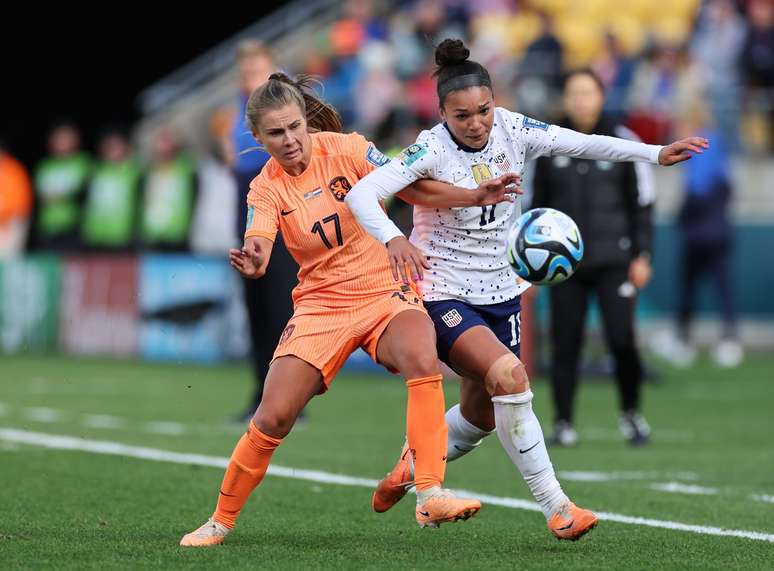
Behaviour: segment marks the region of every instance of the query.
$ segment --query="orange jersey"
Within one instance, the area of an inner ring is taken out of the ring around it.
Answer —
[[[381,155],[362,135],[321,132],[311,134],[313,148],[310,162],[306,170],[298,176],[290,176],[272,157],[259,175],[251,182],[248,198],[248,217],[245,237],[261,236],[274,241],[277,231],[281,232],[286,246],[300,267],[298,275],[299,283],[293,292],[293,301],[333,302],[367,298],[375,294],[393,292],[396,288],[384,246],[368,234],[354,218],[343,199],[354,184],[377,167]]]

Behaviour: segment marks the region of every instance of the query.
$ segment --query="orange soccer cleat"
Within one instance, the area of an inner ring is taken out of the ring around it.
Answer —
[[[400,501],[414,484],[413,479],[413,464],[410,450],[407,443],[405,443],[398,461],[392,470],[379,483],[372,496],[372,509],[379,514],[388,510]]]
[[[589,510],[578,508],[574,503],[570,502],[560,511],[555,513],[549,520],[547,526],[551,532],[557,539],[575,541],[579,539],[594,528],[598,522],[597,516]]]
[[[416,507],[416,520],[420,527],[437,528],[443,523],[469,519],[478,513],[482,507],[479,500],[467,498],[458,498],[448,490],[436,488],[426,500]]]
[[[180,546],[197,547],[204,547],[218,545],[224,541],[225,536],[229,533],[230,529],[209,517],[208,521],[196,530],[185,535],[180,542]]]

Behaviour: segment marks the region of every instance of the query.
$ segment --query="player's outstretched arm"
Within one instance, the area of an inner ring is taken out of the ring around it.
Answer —
[[[244,276],[251,279],[257,279],[264,276],[268,265],[273,247],[273,241],[263,237],[255,236],[246,238],[243,247],[240,249],[233,248],[229,250],[229,260],[231,265]]]
[[[536,147],[542,139],[546,143],[539,154],[561,155],[592,160],[623,161],[638,161],[670,166],[689,159],[692,153],[700,153],[709,146],[709,140],[699,137],[690,137],[665,146],[646,144],[638,141],[603,135],[585,134],[561,127],[551,126],[549,130],[543,131],[538,130],[538,135],[532,134]]]
[[[424,179],[418,180],[396,195],[409,204],[438,208],[446,208],[486,206],[503,202],[514,202],[514,194],[522,194],[522,189],[518,186],[520,182],[520,176],[514,173],[506,173],[496,178],[484,181],[476,189],[467,189],[431,179]]]

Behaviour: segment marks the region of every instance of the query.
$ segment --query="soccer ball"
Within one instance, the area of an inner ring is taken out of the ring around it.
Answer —
[[[519,277],[533,284],[540,285],[555,285],[564,281],[572,275],[583,257],[584,249],[582,238],[575,222],[567,215],[557,210],[549,208],[538,208],[527,211],[520,216],[509,232],[507,246],[507,256],[509,262]]]

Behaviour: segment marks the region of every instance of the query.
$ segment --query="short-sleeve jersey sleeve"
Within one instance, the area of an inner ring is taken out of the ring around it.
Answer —
[[[352,160],[352,164],[359,179],[361,179],[377,168],[389,162],[389,158],[376,148],[376,146],[361,135],[357,133],[353,133],[347,136],[345,144],[346,146],[345,150]]]
[[[251,182],[250,189],[247,199],[248,205],[245,238],[259,236],[274,241],[279,227],[279,208],[276,202],[272,189],[268,186],[258,177]]]

